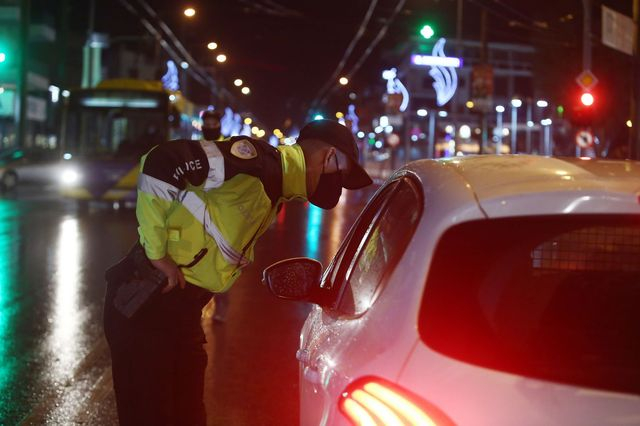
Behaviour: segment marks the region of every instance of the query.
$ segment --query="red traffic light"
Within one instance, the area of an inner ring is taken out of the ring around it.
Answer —
[[[582,94],[580,98],[581,103],[585,106],[592,106],[594,102],[594,97],[591,93],[587,92],[586,92]]]

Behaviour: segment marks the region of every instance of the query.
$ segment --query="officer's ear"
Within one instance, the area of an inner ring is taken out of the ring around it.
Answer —
[[[324,151],[322,169],[325,173],[329,173],[334,171],[335,166],[335,161],[337,161],[333,158],[337,155],[337,150],[333,147],[329,147]]]

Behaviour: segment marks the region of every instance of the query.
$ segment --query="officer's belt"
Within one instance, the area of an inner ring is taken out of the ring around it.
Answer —
[[[139,190],[168,201],[178,201],[190,212],[197,221],[201,223],[206,231],[215,241],[222,255],[228,263],[236,265],[241,269],[251,262],[243,254],[236,251],[224,237],[221,232],[212,220],[207,210],[206,203],[193,192],[184,190],[180,190],[176,187],[164,181],[142,173],[139,177],[138,182],[138,188]]]

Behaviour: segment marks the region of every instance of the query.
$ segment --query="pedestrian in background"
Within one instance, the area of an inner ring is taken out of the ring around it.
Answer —
[[[202,309],[215,293],[226,292],[253,258],[255,243],[275,219],[278,208],[284,201],[307,200],[324,209],[331,209],[337,204],[343,188],[358,189],[373,183],[358,161],[358,150],[352,134],[347,128],[332,120],[317,120],[304,126],[295,145],[274,148],[266,142],[242,136],[219,142],[179,140],[161,143],[142,158],[136,212],[138,220],[139,246],[155,269],[161,271],[167,279],[162,291],[147,302],[129,319],[116,308],[114,302],[119,290],[130,284],[137,273],[126,258],[118,264],[121,271],[108,281],[105,305],[105,332],[111,351],[113,379],[121,425],[204,425],[206,420],[203,399],[204,377],[207,359],[204,348],[205,338],[200,321]]]

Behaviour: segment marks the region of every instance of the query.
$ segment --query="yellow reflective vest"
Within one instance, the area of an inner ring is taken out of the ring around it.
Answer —
[[[187,265],[200,258],[195,265],[181,268],[186,281],[214,292],[225,292],[238,277],[242,268],[253,260],[255,242],[274,221],[280,203],[294,199],[306,200],[305,163],[302,149],[297,145],[274,148],[265,142],[244,137],[235,137],[221,142],[180,140],[166,142],[157,146],[142,158],[138,186],[136,211],[140,241],[149,259],[159,259],[168,254],[178,265]]]

